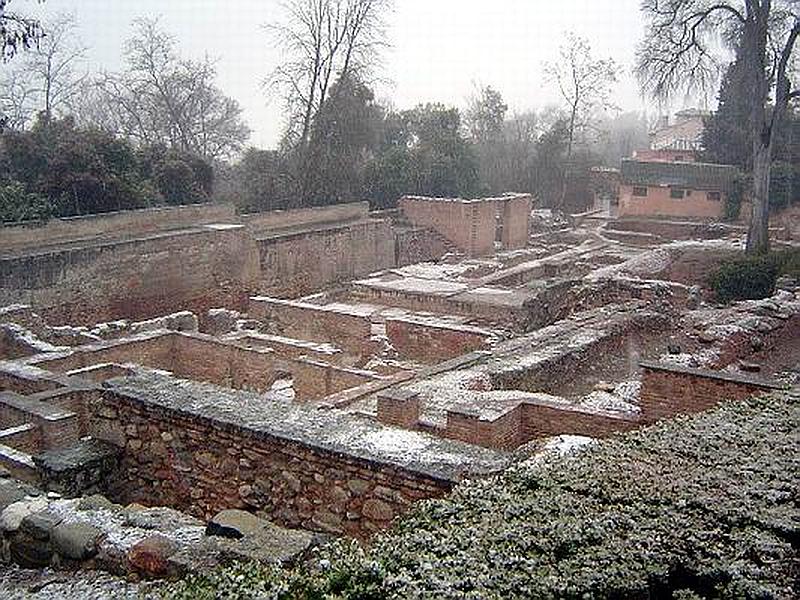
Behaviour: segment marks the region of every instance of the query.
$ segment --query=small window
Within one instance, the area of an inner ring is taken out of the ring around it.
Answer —
[[[685,192],[686,197],[690,197],[692,194],[692,190],[686,190],[686,194]]]
[[[720,201],[721,199],[721,192],[715,191],[711,191],[707,193],[707,199],[711,201]]]
[[[684,189],[678,188],[671,188],[670,191],[670,197],[673,199],[682,199],[686,196],[686,192]]]
[[[640,197],[646,197],[648,194],[648,188],[646,187],[634,187],[633,190],[633,196]]]

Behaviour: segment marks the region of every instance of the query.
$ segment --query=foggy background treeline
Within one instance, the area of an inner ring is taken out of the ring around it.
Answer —
[[[217,87],[215,61],[184,59],[177,43],[156,20],[138,19],[124,45],[125,65],[119,72],[88,72],[74,17],[64,16],[42,24],[46,34],[37,45],[3,65],[0,92],[3,130],[0,134],[0,221],[13,221],[216,200],[235,202],[243,213],[368,200],[374,208],[392,208],[403,194],[475,197],[511,191],[534,193],[541,205],[572,211],[587,209],[591,196],[590,167],[618,167],[620,159],[648,146],[655,115],[620,111],[614,104],[614,88],[622,66],[594,54],[588,41],[569,34],[559,53],[546,67],[542,84],[559,90],[562,102],[521,112],[510,111],[499,89],[477,83],[470,99],[452,99],[465,107],[427,103],[401,110],[373,92],[380,73],[389,0],[290,0],[281,19],[266,28],[279,64],[265,80],[265,96],[285,103],[284,136],[275,150],[247,146],[250,132],[238,103]],[[736,98],[745,96],[733,73],[723,81],[719,114],[710,120],[706,143],[708,158],[748,168],[747,140]],[[799,187],[797,118],[793,113],[778,150],[778,186],[789,199]]]

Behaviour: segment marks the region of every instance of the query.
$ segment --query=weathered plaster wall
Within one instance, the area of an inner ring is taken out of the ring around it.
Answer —
[[[670,188],[650,186],[646,197],[639,197],[633,196],[633,186],[623,184],[620,189],[619,212],[619,217],[634,216],[660,216],[694,218],[721,219],[724,213],[724,200],[715,201],[707,199],[706,191],[694,190],[691,196],[681,199],[674,199],[670,197]]]
[[[169,230],[188,228],[211,223],[227,223],[235,221],[235,207],[231,204],[222,204],[215,203],[172,207],[165,207],[109,213],[80,217],[53,219],[44,224],[32,222],[20,225],[0,226],[0,252],[29,247],[37,247],[73,241],[85,241],[91,238],[103,238],[118,239],[131,238]]]

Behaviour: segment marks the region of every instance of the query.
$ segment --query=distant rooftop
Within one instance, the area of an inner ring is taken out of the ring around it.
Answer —
[[[706,163],[688,162],[651,162],[623,159],[621,165],[621,173],[623,184],[632,185],[663,186],[673,186],[699,190],[726,190],[730,188],[736,175],[736,168],[732,166]]]

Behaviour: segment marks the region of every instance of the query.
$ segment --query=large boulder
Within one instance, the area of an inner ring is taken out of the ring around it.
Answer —
[[[98,544],[103,535],[102,530],[87,523],[61,523],[52,530],[51,541],[54,551],[61,556],[70,560],[81,561],[94,557],[98,551]]]
[[[237,539],[243,538],[245,535],[258,533],[269,523],[248,512],[236,509],[231,509],[222,511],[213,517],[209,522],[206,528],[206,535]]]
[[[177,544],[170,539],[162,535],[154,534],[142,540],[130,548],[127,555],[128,561],[132,568],[141,575],[147,578],[162,578],[169,574],[171,566],[169,560],[171,556],[175,554],[178,549]]]

